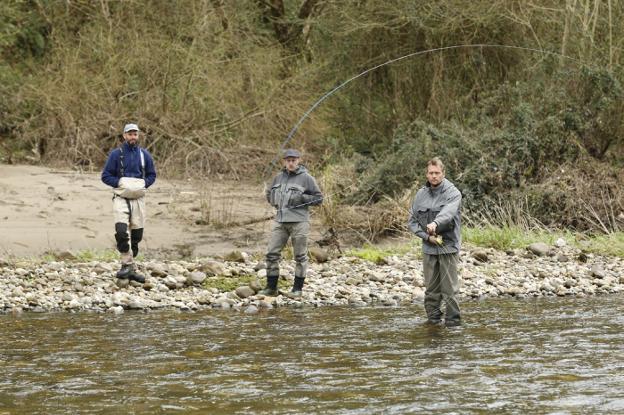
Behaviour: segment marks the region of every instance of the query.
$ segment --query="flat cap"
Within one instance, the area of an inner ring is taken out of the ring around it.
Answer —
[[[294,149],[288,149],[284,151],[283,159],[291,157],[298,158],[302,157],[301,156],[301,153],[298,151]]]

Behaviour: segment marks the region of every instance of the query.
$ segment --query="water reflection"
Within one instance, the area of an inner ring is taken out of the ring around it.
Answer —
[[[462,327],[452,328],[425,326],[421,307],[385,308],[336,308],[275,310],[254,316],[233,312],[179,313],[175,312],[129,313],[119,316],[96,314],[36,314],[0,317],[0,413],[293,413],[341,413],[346,414],[435,412],[444,413],[482,413],[490,411],[515,413],[559,411],[563,413],[624,411],[621,386],[624,382],[622,296],[576,299],[500,300],[466,303],[463,311],[468,320]]]

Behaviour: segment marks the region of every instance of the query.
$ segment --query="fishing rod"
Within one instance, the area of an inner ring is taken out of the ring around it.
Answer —
[[[322,102],[351,82],[367,74],[380,68],[412,57],[438,52],[457,49],[493,48],[517,50],[539,53],[545,55],[558,57],[576,62],[580,64],[587,64],[579,59],[568,56],[561,53],[535,48],[511,45],[481,43],[483,44],[467,44],[453,45],[413,52],[387,61],[372,67],[347,79],[323,95],[303,114],[290,131],[285,139],[279,148],[279,153],[272,161],[270,165],[270,170],[274,167],[282,152],[303,123],[310,115]]]

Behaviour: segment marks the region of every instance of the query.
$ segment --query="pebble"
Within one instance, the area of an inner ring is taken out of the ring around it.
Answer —
[[[423,304],[424,288],[421,259],[416,251],[400,256],[392,256],[382,263],[376,264],[354,257],[342,257],[322,263],[310,263],[303,296],[299,302],[280,296],[266,297],[256,294],[266,282],[262,279],[242,283],[234,291],[222,292],[217,288],[202,285],[208,276],[217,275],[234,279],[255,275],[261,278],[267,275],[265,267],[250,260],[248,254],[242,255],[244,262],[232,262],[201,259],[190,261],[146,261],[140,265],[147,275],[146,284],[131,283],[114,277],[120,266],[119,261],[99,262],[54,261],[46,263],[34,261],[0,261],[0,313],[42,312],[64,310],[69,312],[82,311],[105,311],[112,314],[121,314],[126,309],[144,310],[166,308],[187,311],[215,308],[239,310],[250,315],[260,310],[283,307],[347,305],[355,306],[380,305],[391,307],[411,303]],[[624,292],[624,259],[587,253],[560,241],[552,246],[545,244],[533,244],[526,249],[505,252],[488,249],[467,247],[460,255],[461,299],[481,299],[496,296],[532,297],[539,296],[583,296],[608,293]],[[283,261],[279,288],[287,292],[292,284],[294,261]]]

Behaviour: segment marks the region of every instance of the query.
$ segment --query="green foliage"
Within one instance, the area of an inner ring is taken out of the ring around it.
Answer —
[[[588,239],[575,240],[575,245],[583,250],[601,255],[614,256],[624,258],[624,232],[615,232],[610,234],[593,236]]]
[[[462,240],[469,244],[484,247],[494,248],[500,250],[520,249],[526,247],[530,244],[536,242],[543,242],[551,244],[559,237],[557,235],[544,229],[527,230],[514,226],[508,226],[498,227],[490,225],[482,227],[462,227]]]
[[[557,239],[562,238],[568,244],[584,251],[602,255],[624,258],[624,232],[616,232],[605,235],[599,235],[587,236],[566,231],[553,231],[543,228],[527,229],[516,226],[508,226],[498,227],[490,225],[481,227],[462,227],[462,240],[466,243],[477,246],[501,250],[522,249],[535,242],[542,242],[552,245]]]
[[[234,290],[239,287],[244,285],[248,285],[252,281],[256,279],[256,276],[252,275],[239,275],[237,276],[220,276],[210,277],[205,280],[203,284],[203,288],[216,288],[223,292],[228,292]]]
[[[386,258],[393,255],[404,255],[410,252],[414,252],[418,255],[421,255],[420,246],[417,242],[410,242],[412,243],[398,245],[381,247],[376,245],[366,244],[362,248],[349,251],[346,255],[354,256],[371,262],[377,264],[386,264]]]

